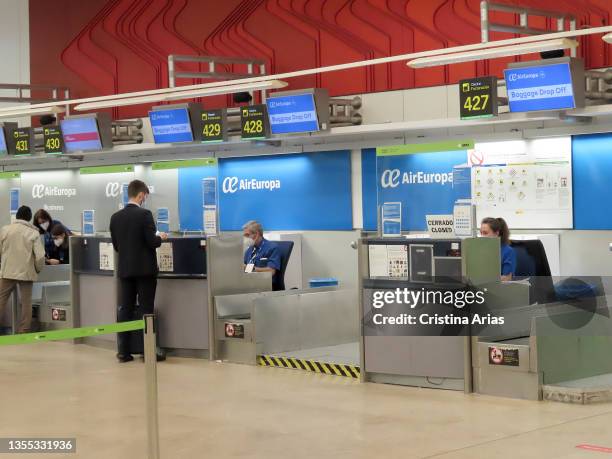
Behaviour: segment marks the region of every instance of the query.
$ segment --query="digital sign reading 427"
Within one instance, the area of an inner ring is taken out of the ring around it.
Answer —
[[[460,115],[461,119],[468,119],[492,117],[498,115],[497,82],[497,77],[482,77],[472,79],[462,80],[459,82],[460,104]]]

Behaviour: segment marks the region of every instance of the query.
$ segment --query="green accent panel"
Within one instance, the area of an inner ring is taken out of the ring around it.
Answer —
[[[15,179],[20,178],[21,174],[20,172],[0,172],[0,179]]]
[[[80,174],[83,175],[101,174],[116,173],[127,173],[134,172],[134,165],[115,165],[113,166],[105,166],[85,167],[80,169]]]
[[[70,329],[34,333],[20,334],[5,336],[0,336],[0,346],[7,345],[25,344],[39,342],[64,340],[103,335],[136,330],[141,330],[145,328],[145,324],[144,320],[131,321],[112,324]]]
[[[537,346],[538,371],[542,373],[542,384],[552,384],[606,374],[612,372],[612,359],[609,354],[612,347],[611,325],[612,319],[604,315],[584,310],[585,311],[573,311],[557,314],[554,321],[548,316],[535,318],[535,330]],[[606,308],[603,312],[608,313]]]
[[[175,161],[165,161],[152,163],[152,170],[164,170],[184,168],[192,167],[213,166],[217,165],[217,158],[206,158],[204,159],[181,160]]]
[[[376,150],[378,156],[389,156],[422,153],[428,153],[474,149],[474,141],[468,140],[463,141],[449,141],[424,144],[401,145],[384,147],[378,147]]]

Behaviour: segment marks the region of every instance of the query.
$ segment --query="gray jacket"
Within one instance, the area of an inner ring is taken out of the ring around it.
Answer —
[[[0,229],[0,278],[24,281],[35,281],[45,264],[45,250],[38,229],[28,222],[21,220],[15,220],[15,222]]]

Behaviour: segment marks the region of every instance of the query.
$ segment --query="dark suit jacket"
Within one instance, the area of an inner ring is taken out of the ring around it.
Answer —
[[[162,242],[160,237],[156,235],[156,228],[152,213],[148,210],[133,204],[128,204],[125,208],[117,212],[111,217],[110,226],[111,237],[114,248],[118,253],[118,274],[120,278],[143,277],[155,277],[158,273],[156,250]]]

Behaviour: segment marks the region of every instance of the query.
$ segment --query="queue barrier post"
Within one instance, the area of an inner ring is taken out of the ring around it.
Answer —
[[[157,372],[156,336],[154,315],[148,314],[144,316],[144,354],[145,364],[146,398],[147,428],[148,448],[148,459],[160,459],[159,442],[158,403]]]
[[[71,340],[81,338],[139,330],[144,330],[144,343],[147,423],[148,459],[160,459],[159,446],[158,401],[157,394],[156,335],[154,315],[145,315],[142,320],[78,328],[47,331],[43,332],[29,333],[0,336],[0,346],[25,344],[49,341]]]

